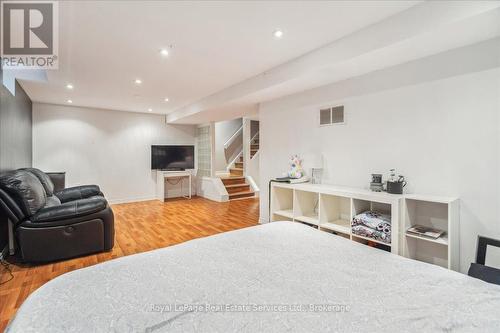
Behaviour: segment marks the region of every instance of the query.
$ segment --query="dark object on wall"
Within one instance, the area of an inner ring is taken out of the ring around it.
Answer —
[[[156,170],[177,170],[194,169],[194,146],[192,145],[187,146],[173,145],[153,145],[151,148],[151,169]]]
[[[336,124],[344,124],[345,122],[344,111],[344,107],[345,106],[341,105],[340,106],[330,107],[321,109],[319,115],[319,125],[322,126]]]
[[[19,84],[15,82],[15,96],[3,86],[3,73],[0,67],[0,172],[11,170],[32,165],[32,103],[29,97]],[[7,217],[3,215],[0,209],[0,253],[7,245],[8,236],[7,225]]]
[[[402,194],[404,186],[406,186],[407,183],[404,181],[387,181],[387,192],[393,194]]]
[[[44,262],[70,258],[97,252],[112,250],[114,244],[114,215],[98,186],[92,185],[68,188],[58,192],[54,192],[54,185],[48,175],[37,169],[30,168],[11,171],[0,174],[0,209],[7,215],[13,226],[15,239],[20,251],[20,259],[26,262]]]
[[[492,246],[500,248],[500,240],[479,236],[478,241],[476,257],[476,263],[472,263],[469,269],[468,274],[469,276],[477,278],[487,282],[495,284],[500,285],[500,269],[495,268],[491,267],[485,265],[487,246]]]

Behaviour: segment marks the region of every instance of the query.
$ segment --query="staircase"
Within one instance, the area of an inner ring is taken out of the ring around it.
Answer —
[[[233,167],[229,169],[231,178],[232,177],[236,177],[243,176],[243,156],[240,155],[240,156],[236,162],[234,163],[234,167]]]
[[[239,199],[252,197],[256,196],[250,185],[246,183],[246,180],[244,176],[244,169],[243,156],[241,152],[240,155],[234,162],[233,165],[229,169],[230,174],[229,177],[221,178],[224,185],[229,195],[229,200]],[[259,150],[259,133],[257,132],[250,142],[250,157],[252,160]]]
[[[240,160],[234,164],[241,163],[241,168],[234,168],[237,170],[241,170],[241,174],[236,175],[233,173],[233,169],[231,169],[231,176],[226,178],[221,178],[222,181],[229,195],[229,200],[240,199],[254,197],[254,193],[249,184],[246,183],[246,179],[242,175],[243,170],[243,166],[242,157],[240,157]]]

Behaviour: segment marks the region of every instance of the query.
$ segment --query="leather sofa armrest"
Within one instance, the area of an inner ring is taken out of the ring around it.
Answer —
[[[71,201],[60,205],[44,208],[38,211],[31,219],[33,223],[46,222],[61,220],[83,216],[95,213],[102,210],[106,209],[107,205],[107,201],[102,197],[97,196],[85,199]]]
[[[102,193],[97,185],[83,185],[85,186],[80,186],[67,188],[54,194],[60,199],[61,203],[64,203],[76,200],[84,199],[96,196],[104,197]]]
[[[7,218],[11,220],[15,225],[26,217],[25,216],[22,211],[22,210],[14,200],[4,191],[0,188],[0,213],[3,211]],[[1,213],[0,216],[1,218]]]

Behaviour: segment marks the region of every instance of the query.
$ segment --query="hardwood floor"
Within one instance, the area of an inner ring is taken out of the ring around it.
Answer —
[[[29,266],[12,263],[11,267],[14,279],[0,286],[0,333],[4,330],[10,319],[26,298],[39,287],[50,280],[66,272],[89,266],[115,258],[160,248],[183,242],[188,240],[255,225],[258,223],[259,209],[258,199],[253,198],[242,200],[219,203],[202,198],[194,198],[190,200],[172,200],[165,203],[158,201],[151,201],[136,203],[112,205],[115,216],[115,245],[112,251],[64,261],[37,266]],[[11,276],[0,266],[0,282],[6,281]]]

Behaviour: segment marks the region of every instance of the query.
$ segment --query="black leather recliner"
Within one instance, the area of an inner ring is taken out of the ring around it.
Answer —
[[[14,225],[14,233],[22,261],[30,262],[44,262],[70,258],[92,253],[111,250],[114,245],[114,215],[98,186],[92,185],[68,188],[54,193],[54,186],[50,176],[38,169],[30,168],[6,172],[0,175],[0,208]]]

